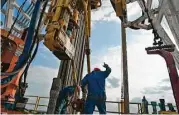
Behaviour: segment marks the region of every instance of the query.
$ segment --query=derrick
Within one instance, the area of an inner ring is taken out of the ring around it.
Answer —
[[[91,12],[96,10],[102,6],[102,0],[38,0],[34,0],[24,9],[27,0],[24,0],[21,6],[10,0],[2,0],[1,6],[2,10],[1,12],[5,14],[6,18],[4,22],[5,28],[1,29],[1,40],[2,44],[1,49],[2,49],[1,56],[1,97],[2,105],[5,109],[12,110],[11,112],[16,109],[24,110],[28,99],[25,95],[26,88],[28,87],[27,78],[28,70],[37,53],[39,44],[43,40],[43,44],[48,48],[51,53],[61,61],[58,76],[54,79],[51,87],[48,107],[47,112],[53,114],[58,96],[61,89],[69,85],[79,85],[82,78],[84,65],[86,55],[87,69],[89,74],[91,71],[91,58],[90,60],[91,52],[90,46],[91,28]],[[148,30],[153,30],[154,38],[153,47],[146,48],[147,54],[157,54],[161,56],[165,59],[169,71],[169,75],[177,109],[179,109],[179,91],[178,93],[179,81],[176,66],[179,66],[178,51],[169,39],[168,41],[161,34],[163,31],[158,23],[162,16],[161,13],[162,6],[158,8],[151,9],[151,0],[143,1],[145,0],[110,0],[112,6],[117,16],[121,21],[122,59],[122,69],[123,77],[122,75],[121,102],[116,102],[122,107],[118,107],[122,110],[117,113],[130,113],[129,106],[128,75],[127,49],[126,36],[126,28],[137,30],[143,29]],[[142,16],[133,21],[128,21],[127,16],[127,3],[137,1],[142,9]],[[70,101],[69,106],[71,108],[70,113],[83,112],[84,100],[79,99],[79,94],[75,92]],[[168,103],[169,110],[165,110],[165,102],[162,98],[160,101],[160,114],[165,113],[176,113],[176,112],[172,104]],[[148,113],[148,103],[144,97],[141,109],[138,110],[138,113]],[[176,30],[177,26],[173,23],[177,21],[177,17],[174,18],[169,25],[172,26],[172,30]],[[174,5],[169,1],[160,0],[160,4],[164,5],[168,2],[170,7]],[[153,109],[153,113],[157,113],[156,102],[151,102]],[[16,8],[18,11],[17,16],[12,16],[12,8]],[[35,105],[35,111],[37,110],[40,99],[40,97],[37,97],[37,102]],[[8,7],[7,11],[2,7],[6,4]],[[45,34],[41,34],[42,29],[45,29]],[[45,11],[48,5],[50,7],[46,13]],[[178,34],[172,31],[174,34],[175,39]],[[167,20],[171,20],[170,19],[167,14]],[[145,24],[146,20],[148,20],[148,24]],[[179,44],[175,44],[176,47]]]

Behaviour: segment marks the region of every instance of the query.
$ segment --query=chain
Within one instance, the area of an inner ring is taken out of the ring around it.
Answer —
[[[152,24],[152,19],[151,19],[147,8],[145,4],[145,2],[146,1],[142,0],[145,10],[146,13],[148,17],[149,23],[150,23],[153,30],[152,32],[154,35],[154,41],[153,45],[156,45],[160,46],[164,43],[163,42],[161,38],[157,32],[157,31],[154,27],[153,22]]]

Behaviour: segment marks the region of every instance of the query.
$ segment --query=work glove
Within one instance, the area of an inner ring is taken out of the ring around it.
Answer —
[[[106,68],[108,68],[108,66],[104,61],[104,63],[103,67]]]

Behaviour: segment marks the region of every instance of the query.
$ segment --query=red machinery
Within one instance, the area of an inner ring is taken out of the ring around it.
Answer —
[[[167,66],[170,78],[172,88],[176,104],[178,111],[179,113],[179,78],[175,64],[175,62],[172,54],[170,53],[174,51],[175,46],[173,45],[166,45],[164,46],[150,47],[146,48],[147,54],[157,54],[161,56],[165,59]]]
[[[8,34],[7,30],[1,29],[1,40],[2,44],[1,61],[1,72],[9,72],[13,71],[14,68],[18,60],[20,55],[21,55],[24,48],[24,39],[19,38],[15,36],[11,35],[7,39],[6,37]],[[14,101],[14,97],[16,93],[17,88],[19,84],[19,80],[21,75],[23,71],[23,68],[12,81],[6,84],[1,85],[1,101],[15,102]],[[1,79],[7,77],[9,76],[1,76]],[[27,33],[22,34],[24,35]]]

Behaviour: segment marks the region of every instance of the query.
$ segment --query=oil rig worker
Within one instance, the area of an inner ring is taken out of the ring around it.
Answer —
[[[96,105],[98,109],[100,114],[106,114],[106,102],[105,104],[106,99],[105,84],[105,80],[109,75],[111,73],[111,69],[108,65],[104,63],[103,67],[107,69],[104,71],[102,71],[98,68],[94,68],[94,70],[90,73],[85,76],[82,80],[81,82],[81,86],[83,94],[83,98],[85,97],[86,93],[85,87],[87,84],[88,92],[86,100],[84,107],[84,114],[93,114],[93,112],[95,108]]]
[[[75,91],[79,91],[78,92],[80,91],[80,86],[76,85],[72,86],[68,86],[62,89],[59,93],[59,95],[57,101],[55,110],[55,114],[66,114],[67,108],[69,101],[70,98],[74,95]]]

